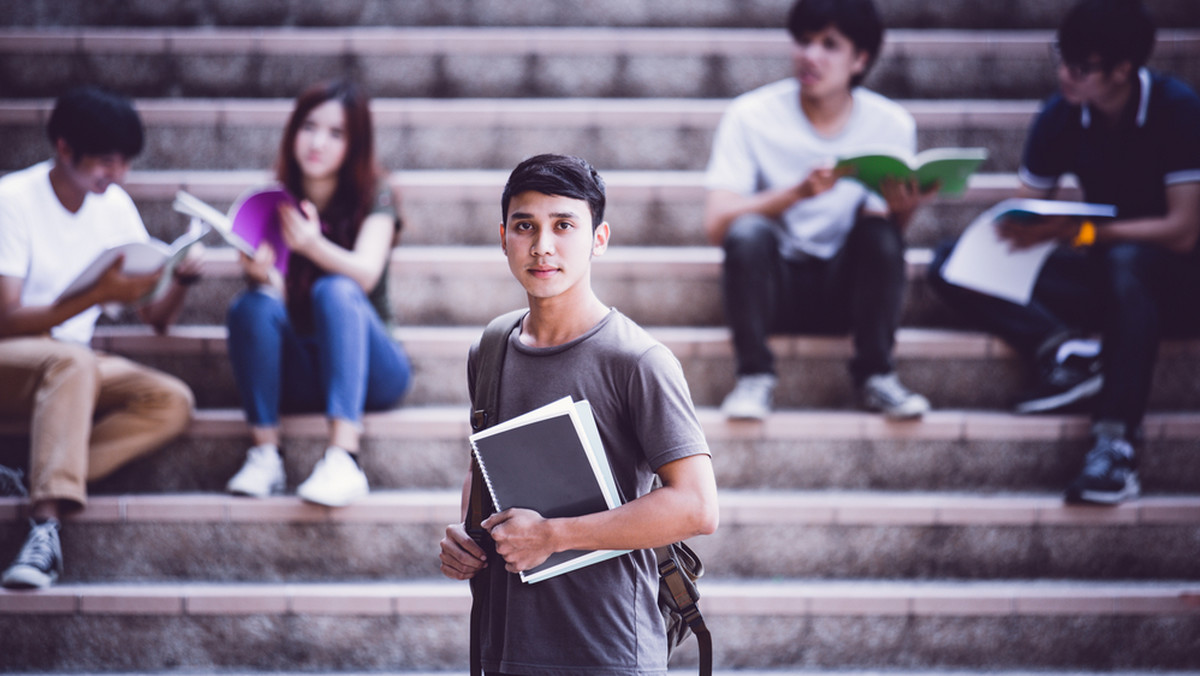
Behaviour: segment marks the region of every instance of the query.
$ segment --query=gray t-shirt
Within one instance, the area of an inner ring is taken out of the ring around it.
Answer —
[[[566,396],[590,401],[622,501],[629,501],[650,491],[656,469],[676,459],[709,452],[680,365],[672,352],[615,309],[585,335],[566,344],[549,348],[531,348],[520,343],[518,330],[510,334],[500,389],[499,420],[503,421]],[[639,550],[534,584],[523,584],[517,575],[505,572],[502,561],[495,559],[484,573],[490,575],[490,590],[485,603],[481,648],[485,671],[538,676],[628,676],[666,672],[665,632],[657,605],[658,577],[652,550]],[[476,361],[473,348],[469,368],[469,387],[474,393]]]

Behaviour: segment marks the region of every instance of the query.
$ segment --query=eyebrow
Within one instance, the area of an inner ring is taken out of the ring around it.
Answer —
[[[568,212],[556,212],[548,214],[551,218],[562,219],[578,219],[579,215],[574,212],[566,211]],[[525,212],[513,212],[509,217],[510,220],[517,219],[531,219],[535,217],[534,214]]]

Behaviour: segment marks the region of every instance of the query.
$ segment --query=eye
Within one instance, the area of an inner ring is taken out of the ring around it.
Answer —
[[[567,230],[572,229],[576,226],[572,222],[568,221],[561,221],[556,224],[556,229],[563,230]]]

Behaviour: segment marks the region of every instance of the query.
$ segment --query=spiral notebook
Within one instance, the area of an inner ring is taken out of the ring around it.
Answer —
[[[566,397],[469,436],[474,454],[479,463],[496,511],[517,507],[532,509],[547,518],[578,516],[618,507],[620,499],[589,403],[585,400],[577,402]],[[554,553],[543,564],[519,574],[522,582],[533,583],[625,554],[630,550],[572,551]]]

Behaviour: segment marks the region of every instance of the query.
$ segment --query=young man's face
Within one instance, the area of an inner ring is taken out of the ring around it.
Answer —
[[[587,201],[526,190],[510,199],[506,222],[501,225],[501,242],[512,273],[523,286],[530,298],[549,299],[573,292],[589,290],[591,257],[603,253],[608,243],[608,223],[602,223],[593,230],[591,214]]]
[[[61,169],[62,175],[82,193],[103,194],[110,185],[122,183],[130,167],[130,159],[119,153],[109,153],[98,155],[72,155],[69,150],[60,154],[57,164]]]
[[[868,53],[857,49],[852,41],[833,25],[819,31],[803,34],[800,39],[793,43],[793,65],[795,76],[801,83],[801,90],[805,95],[817,97],[848,91],[853,77],[864,72],[869,57]]]
[[[1076,105],[1085,104],[1095,104],[1105,100],[1112,96],[1114,92],[1124,87],[1128,72],[1132,70],[1127,64],[1121,64],[1110,70],[1106,70],[1100,56],[1093,54],[1086,60],[1076,63],[1058,62],[1057,75],[1062,95],[1068,102]]]

